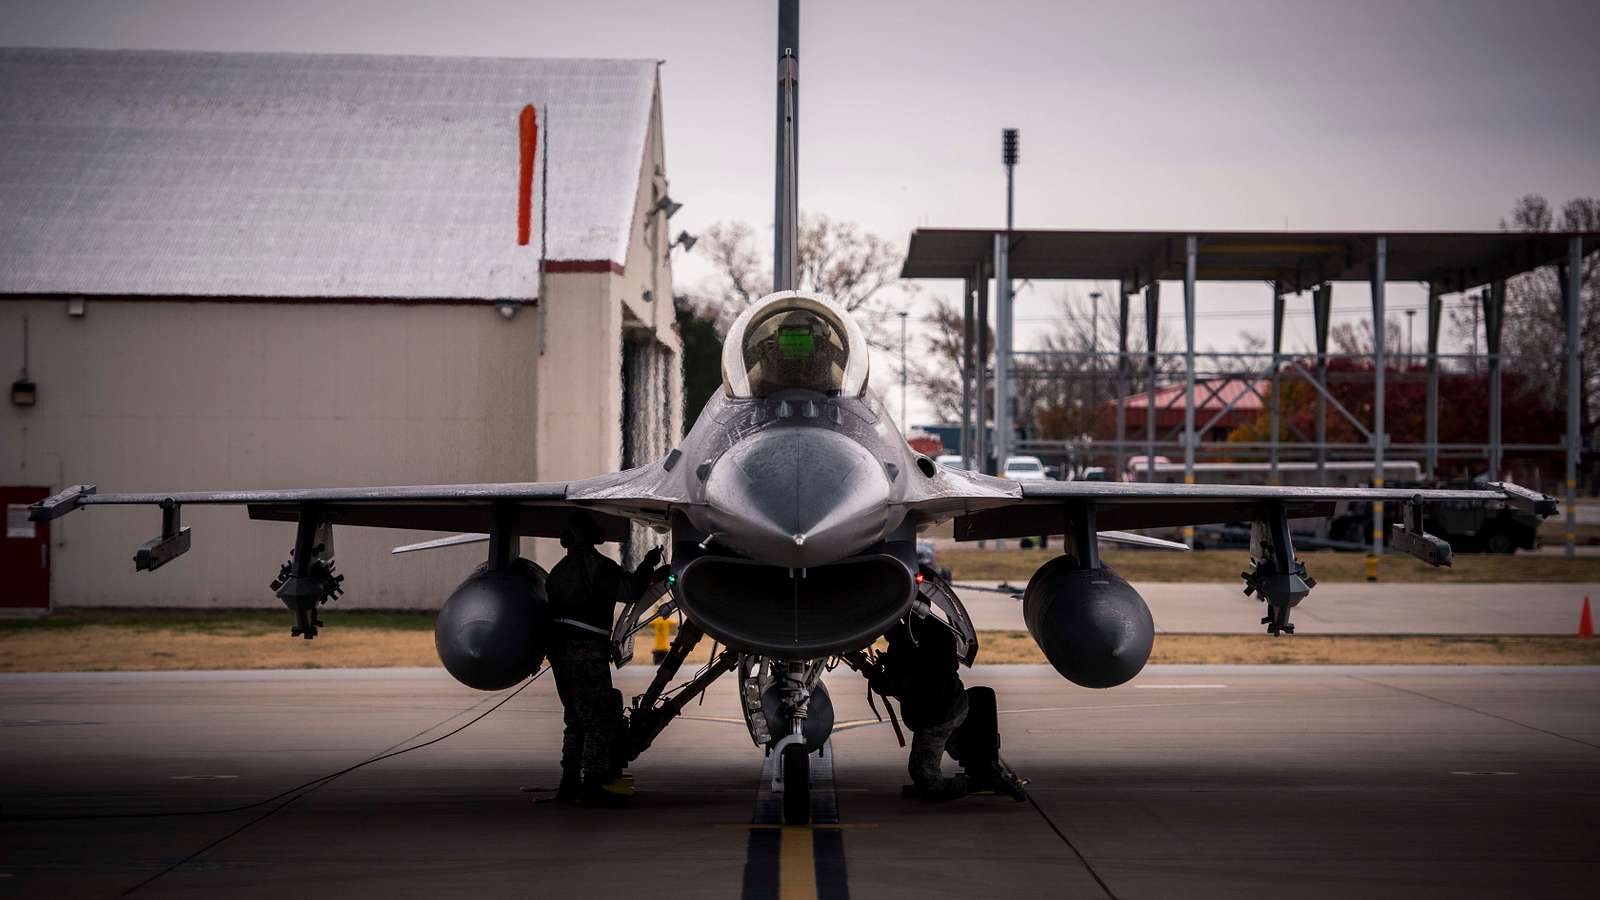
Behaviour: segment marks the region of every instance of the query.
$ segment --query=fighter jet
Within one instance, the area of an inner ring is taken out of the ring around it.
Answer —
[[[310,639],[318,633],[321,607],[343,590],[332,558],[335,525],[465,532],[401,550],[487,541],[487,561],[445,599],[436,624],[436,646],[447,671],[471,688],[500,691],[536,673],[543,659],[545,570],[518,557],[519,537],[557,537],[574,509],[589,513],[612,541],[626,540],[634,523],[669,537],[671,556],[645,594],[623,608],[611,633],[616,664],[630,660],[633,634],[659,615],[680,615],[682,624],[650,687],[630,704],[628,756],[643,752],[683,706],[722,676],[734,670],[751,740],[779,759],[785,821],[807,822],[809,755],[822,749],[834,722],[821,674],[838,660],[850,661],[904,617],[933,617],[953,632],[959,661],[970,666],[978,651],[978,635],[950,584],[916,558],[917,532],[952,519],[958,541],[1062,534],[1066,550],[1034,573],[1022,598],[1027,629],[1056,670],[1076,684],[1100,689],[1124,683],[1143,668],[1155,637],[1151,613],[1139,594],[1099,557],[1101,539],[1141,540],[1115,530],[1254,521],[1254,563],[1245,587],[1266,603],[1263,622],[1273,634],[1292,632],[1290,613],[1315,584],[1294,552],[1289,520],[1331,515],[1341,501],[1389,502],[1404,510],[1390,545],[1435,565],[1449,564],[1450,546],[1422,530],[1424,506],[1445,500],[1508,503],[1550,516],[1554,500],[1507,483],[1480,490],[1404,490],[1038,481],[1016,482],[944,466],[910,448],[872,385],[869,348],[859,325],[831,299],[794,289],[796,218],[797,3],[782,3],[779,30],[779,161],[775,292],[744,310],[725,335],[721,387],[677,447],[650,465],[579,481],[217,492],[98,493],[94,485],[78,485],[31,507],[31,519],[44,522],[93,505],[158,506],[162,532],[135,553],[136,570],[155,570],[190,549],[190,531],[181,524],[182,507],[198,504],[244,505],[252,519],[297,523],[294,546],[273,587],[297,619],[290,633]],[[675,692],[664,692],[691,649],[708,635],[721,648],[708,666]]]

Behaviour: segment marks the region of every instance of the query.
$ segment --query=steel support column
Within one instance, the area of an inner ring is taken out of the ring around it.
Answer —
[[[1387,275],[1387,238],[1381,236],[1376,239],[1376,250],[1371,272],[1371,296],[1373,312],[1374,420],[1373,430],[1374,466],[1373,486],[1382,488],[1385,481],[1384,451],[1387,440],[1385,417],[1385,371],[1387,363],[1385,352],[1386,324],[1385,299],[1385,287]],[[1384,551],[1384,506],[1381,500],[1372,504],[1372,556],[1381,556]]]
[[[1427,373],[1427,395],[1425,415],[1425,478],[1431,481],[1438,477],[1438,415],[1439,383],[1438,346],[1442,313],[1442,290],[1438,284],[1430,283],[1428,299],[1428,323],[1426,369]]]
[[[1156,406],[1156,377],[1158,369],[1159,304],[1160,294],[1160,282],[1152,281],[1145,290],[1145,318],[1147,362],[1146,465],[1147,481],[1155,482]]]
[[[986,473],[993,471],[988,462],[990,447],[988,425],[989,417],[989,382],[988,367],[991,347],[990,330],[988,325],[989,303],[988,273],[981,264],[976,279],[976,308],[975,337],[977,353],[974,369],[974,470]]]
[[[1498,279],[1492,282],[1483,296],[1484,321],[1489,371],[1488,397],[1489,409],[1489,432],[1488,473],[1491,481],[1500,480],[1503,466],[1502,384],[1501,338],[1503,331],[1503,323],[1505,292],[1505,281]]]
[[[1004,469],[1006,457],[1010,454],[1012,432],[1010,367],[1012,346],[1011,337],[1011,293],[1008,258],[1009,250],[1007,234],[995,234],[994,243],[996,299],[996,335],[993,444],[996,470]]]
[[[1119,481],[1125,479],[1127,458],[1126,447],[1126,399],[1129,388],[1129,370],[1128,347],[1130,300],[1123,284],[1119,281],[1117,290],[1119,315],[1118,323],[1119,333],[1117,372],[1118,395],[1116,421],[1117,450],[1114,457],[1116,468],[1110,480]]]
[[[975,277],[970,276],[963,281],[962,353],[961,360],[961,426],[958,451],[961,455],[964,467],[969,470],[973,469],[974,450],[972,438],[972,375],[974,367],[974,342],[973,338]]]
[[[791,290],[797,287],[798,255],[798,110],[799,0],[780,0],[778,16],[778,75],[776,89],[776,165],[774,255],[774,291]]]
[[[1315,443],[1318,485],[1326,487],[1327,439],[1327,414],[1328,346],[1331,318],[1332,283],[1322,283],[1313,288],[1312,295],[1316,361],[1316,377],[1318,388],[1316,400]]]
[[[1276,485],[1281,484],[1279,469],[1281,404],[1280,379],[1283,328],[1285,315],[1285,297],[1280,291],[1280,285],[1275,281],[1268,283],[1272,293],[1273,322],[1272,326],[1271,393],[1269,452],[1269,484]]]
[[[1184,484],[1195,484],[1194,468],[1196,444],[1195,425],[1195,321],[1197,250],[1197,237],[1189,234],[1186,238],[1184,295],[1185,353],[1184,442]],[[1183,531],[1185,544],[1194,546],[1194,526],[1185,526]]]
[[[1575,558],[1576,528],[1577,475],[1582,443],[1581,426],[1581,365],[1579,351],[1579,338],[1581,305],[1583,242],[1580,236],[1569,237],[1568,259],[1564,281],[1565,343],[1567,394],[1565,492],[1566,514],[1565,554],[1568,559]]]

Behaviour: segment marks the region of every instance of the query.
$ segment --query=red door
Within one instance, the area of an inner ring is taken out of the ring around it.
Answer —
[[[28,520],[28,505],[49,496],[49,488],[19,487],[0,487],[0,502],[5,508],[5,533],[0,539],[0,608],[46,610],[49,606],[49,566],[48,523],[35,523]]]

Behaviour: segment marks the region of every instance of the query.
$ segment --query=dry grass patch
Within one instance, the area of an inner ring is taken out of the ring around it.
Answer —
[[[1380,562],[1379,581],[1389,583],[1444,582],[1467,583],[1547,582],[1600,582],[1600,557],[1565,558],[1516,554],[1512,555],[1457,555],[1451,568],[1433,568],[1409,556],[1386,555]],[[1247,550],[1211,550],[1188,552],[1122,550],[1102,552],[1102,559],[1131,582],[1235,582],[1250,563]],[[1023,585],[1041,565],[1060,554],[1059,549],[1033,549],[981,550],[974,548],[942,549],[938,554],[939,563],[950,567],[956,580],[1004,580]],[[1299,554],[1312,575],[1320,582],[1360,582],[1366,579],[1364,554],[1326,551],[1310,551]]]
[[[79,628],[12,632],[0,637],[0,671],[100,671],[382,667],[439,665],[431,632],[381,629],[330,630],[310,641],[255,629],[188,630],[90,625]]]
[[[112,671],[437,666],[429,616],[402,614],[403,627],[377,625],[382,619],[351,615],[360,625],[340,628],[335,621],[314,641],[290,638],[282,622],[233,613],[173,613],[142,619],[129,613],[107,613],[105,622],[82,612],[68,625],[39,620],[0,629],[0,672]],[[1158,634],[1151,662],[1162,663],[1221,664],[1365,664],[1600,665],[1600,641],[1566,637],[1300,635],[1276,638],[1265,635]],[[996,631],[982,633],[979,663],[1044,663],[1043,655],[1025,631]],[[713,643],[704,639],[688,657],[685,675],[709,661]],[[642,633],[632,665],[651,666],[652,641]]]
[[[1561,636],[1425,636],[1303,635],[1275,637],[1264,634],[1157,634],[1149,662],[1169,664],[1319,664],[1360,665],[1600,665],[1600,640]],[[1045,663],[1044,656],[1026,632],[1015,631],[982,632],[979,663]]]

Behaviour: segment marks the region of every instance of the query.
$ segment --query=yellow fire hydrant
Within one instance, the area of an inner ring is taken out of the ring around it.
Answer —
[[[653,622],[654,643],[652,653],[653,662],[658,665],[663,661],[669,650],[669,638],[671,627],[671,619],[659,615]]]

